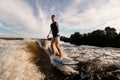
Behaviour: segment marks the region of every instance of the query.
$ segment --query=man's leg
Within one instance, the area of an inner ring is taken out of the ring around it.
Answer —
[[[57,50],[58,50],[60,57],[59,59],[62,60],[63,58],[62,52],[59,44],[59,39],[57,39],[56,43],[55,43],[55,46],[56,46]],[[59,37],[58,37],[59,38]]]
[[[51,41],[51,47],[53,54],[54,58],[55,56],[55,52],[54,47],[54,43],[55,42]]]

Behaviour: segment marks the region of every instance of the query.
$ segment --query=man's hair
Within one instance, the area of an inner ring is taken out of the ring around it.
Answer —
[[[55,15],[50,16],[53,17],[55,17]]]

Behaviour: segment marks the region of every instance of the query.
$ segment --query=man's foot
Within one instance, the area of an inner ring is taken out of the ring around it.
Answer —
[[[62,60],[64,58],[61,56],[60,55],[59,60]]]
[[[56,54],[53,54],[52,57],[56,57]]]
[[[59,57],[61,55],[57,54],[55,55]]]

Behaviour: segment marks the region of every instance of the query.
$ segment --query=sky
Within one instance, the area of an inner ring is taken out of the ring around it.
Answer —
[[[91,32],[98,29],[103,29],[108,26],[114,27],[117,31],[118,32],[120,32],[120,0],[0,0],[0,37],[15,37],[34,38],[46,38],[50,30],[51,19],[51,15],[56,15],[56,21],[57,21],[59,25],[60,31],[61,36],[66,36],[68,37],[75,32],[86,33]]]

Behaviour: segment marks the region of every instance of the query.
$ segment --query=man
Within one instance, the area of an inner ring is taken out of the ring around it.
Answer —
[[[52,32],[53,37],[51,41],[51,47],[53,54],[54,58],[56,56],[55,49],[54,50],[54,45],[55,45],[58,51],[60,56],[59,59],[60,60],[64,59],[63,58],[61,50],[59,43],[60,41],[59,28],[58,24],[55,20],[55,15],[53,15],[51,16],[52,24],[50,25],[51,29],[47,37],[48,39],[51,32]]]

